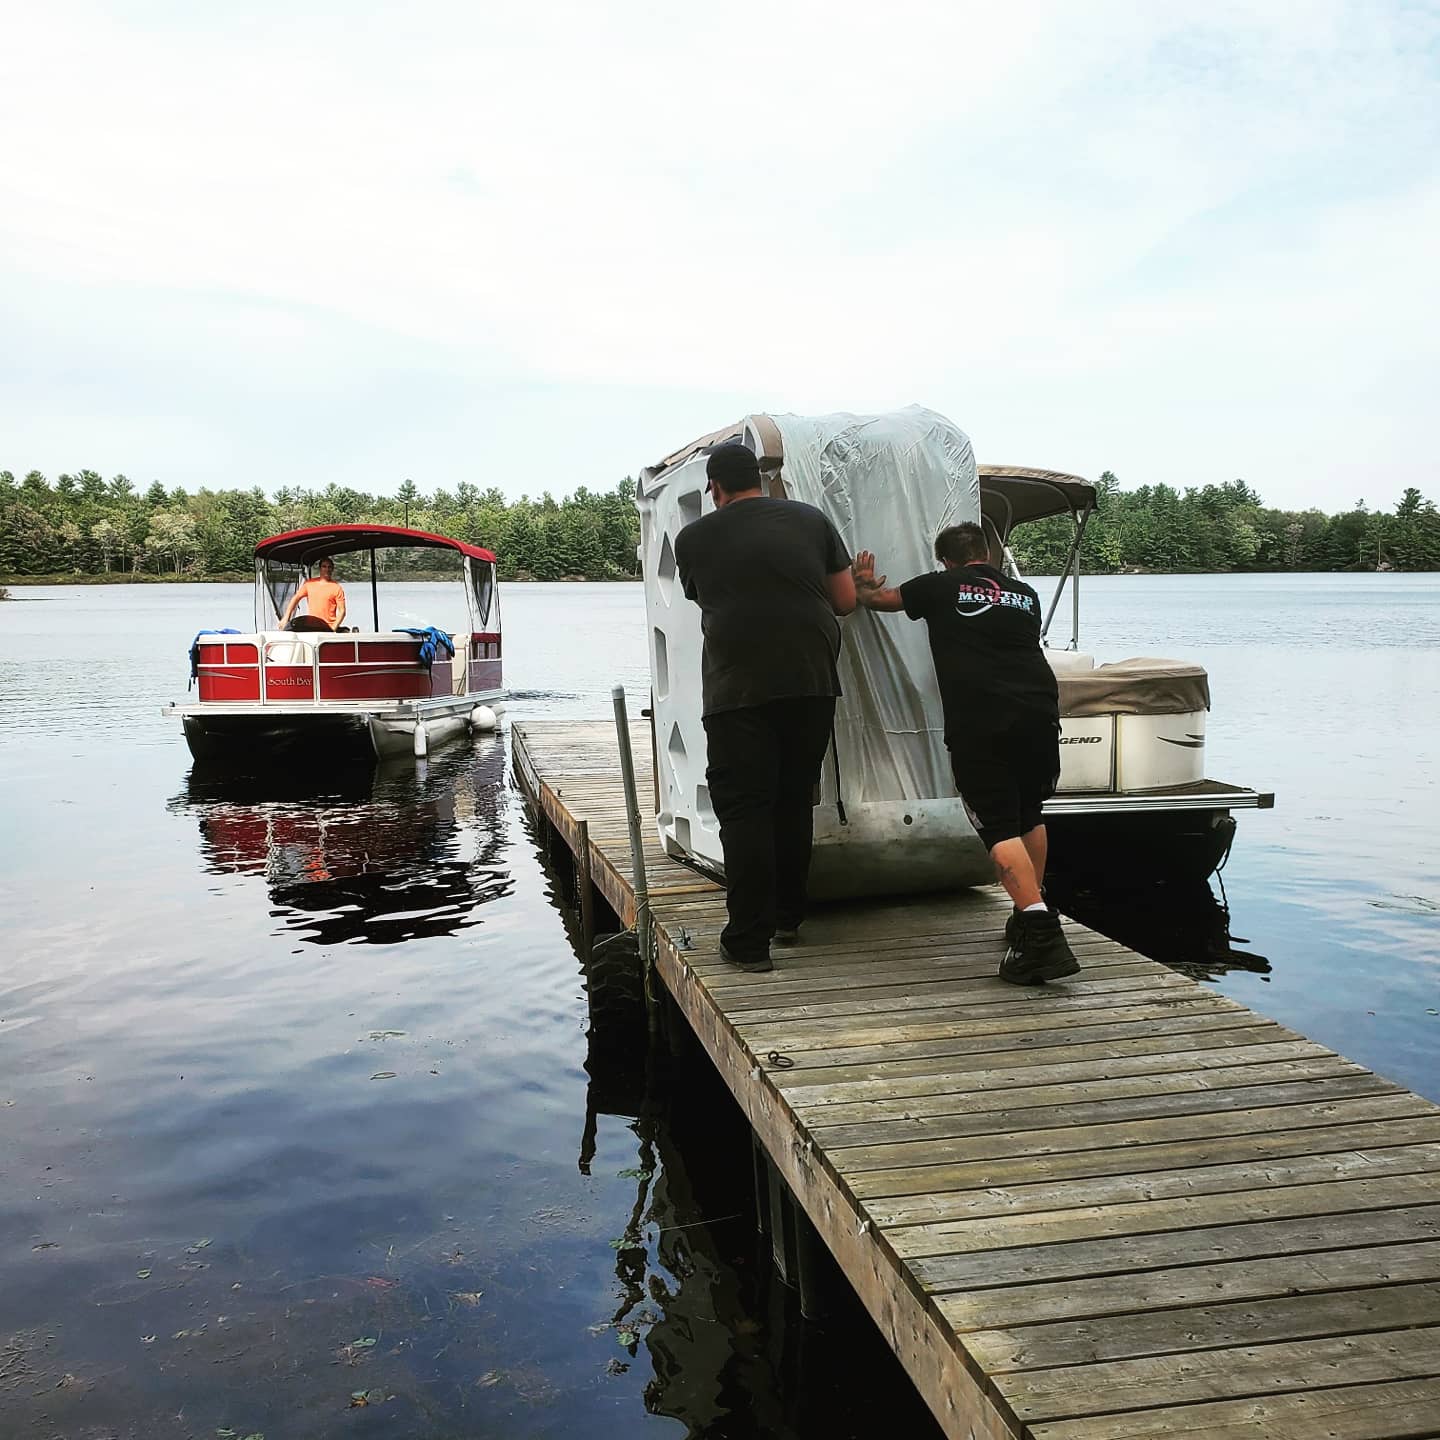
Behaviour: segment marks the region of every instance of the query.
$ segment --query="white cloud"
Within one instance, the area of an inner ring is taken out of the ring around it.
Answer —
[[[0,154],[0,294],[38,348],[124,331],[152,385],[139,389],[110,342],[96,363],[157,420],[153,445],[132,410],[122,428],[106,421],[102,382],[69,392],[63,363],[28,371],[2,464],[69,466],[123,434],[129,468],[185,461],[177,440],[209,433],[209,479],[313,478],[316,456],[414,456],[435,470],[474,423],[466,451],[540,484],[606,483],[698,430],[731,418],[730,405],[828,411],[923,401],[954,415],[986,454],[1189,484],[1243,473],[1276,501],[1348,502],[1357,464],[1413,465],[1425,452],[1418,375],[1435,360],[1436,10],[1355,3],[1132,5],[747,4],[707,16],[662,3],[251,7],[232,19],[197,19],[191,7],[47,5],[15,18],[0,72],[0,125],[23,141]],[[397,382],[395,406],[343,402],[402,376],[434,376],[436,392],[491,396],[438,415]],[[628,407],[612,428],[565,436],[567,413],[589,415],[611,387]],[[545,387],[556,434],[537,447],[523,388]],[[261,394],[285,445],[273,444],[235,392]],[[306,394],[337,392],[310,413],[286,412],[284,380]]]

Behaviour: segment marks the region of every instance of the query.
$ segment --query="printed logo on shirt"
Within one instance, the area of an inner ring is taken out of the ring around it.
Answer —
[[[986,612],[995,606],[1032,611],[1035,607],[1030,596],[1024,593],[1007,591],[996,582],[986,577],[981,576],[961,583],[955,603],[955,612],[963,618],[973,618]]]

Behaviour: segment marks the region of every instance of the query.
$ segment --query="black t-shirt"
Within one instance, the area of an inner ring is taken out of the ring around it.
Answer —
[[[836,665],[841,631],[828,594],[827,576],[849,568],[850,557],[834,525],[818,510],[804,503],[761,496],[731,503],[684,527],[676,537],[675,558],[684,594],[701,606],[704,643],[702,663],[703,714],[707,715],[788,698],[840,695]]]
[[[983,563],[919,576],[899,587],[907,616],[926,621],[944,713],[947,745],[954,746],[967,733],[992,733],[1029,720],[1058,723],[1058,686],[1040,644],[1042,616],[1039,598],[1032,588]]]

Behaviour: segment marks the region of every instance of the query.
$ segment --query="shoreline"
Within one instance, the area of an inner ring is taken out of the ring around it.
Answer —
[[[214,575],[195,576],[140,573],[17,575],[0,574],[0,587],[52,587],[118,585],[157,585],[254,584],[254,573],[222,572]],[[529,575],[502,577],[499,582],[504,585],[566,583],[640,583],[640,576],[626,576],[597,580],[578,575],[564,575],[551,580],[541,580]],[[388,577],[388,583],[455,583],[455,576],[416,575]]]
[[[253,573],[222,572],[207,576],[159,575],[144,573],[17,575],[0,574],[0,588],[123,585],[163,585],[254,584]],[[1261,569],[1239,570],[1209,569],[1082,571],[1081,578],[1141,578],[1176,575],[1202,576],[1391,574],[1396,575],[1435,573],[1422,570],[1409,571],[1387,568],[1382,570],[1279,570]],[[499,577],[502,585],[531,584],[639,584],[643,577],[627,576],[598,579],[571,574],[544,581],[527,574]],[[429,575],[391,577],[389,583],[445,583],[454,578]],[[1056,579],[1036,572],[1036,578]]]

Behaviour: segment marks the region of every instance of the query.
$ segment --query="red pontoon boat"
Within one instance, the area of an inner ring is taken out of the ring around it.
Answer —
[[[428,532],[378,525],[335,525],[292,531],[265,539],[255,549],[254,632],[201,631],[191,648],[191,679],[198,689],[198,703],[172,704],[161,713],[181,718],[187,742],[196,760],[221,760],[256,751],[315,747],[340,753],[419,754],[472,728],[494,728],[493,705],[502,698],[501,630],[494,555],[486,549]],[[346,622],[368,613],[372,626],[332,628],[321,618],[298,614],[285,629],[280,623],[289,601],[322,557],[333,557],[346,592]],[[415,576],[417,559],[425,561],[427,583],[432,560],[453,571],[453,582],[416,584],[408,598],[423,591],[426,614],[397,617],[415,622],[395,630],[381,630],[380,590]],[[432,623],[451,614],[459,623],[454,631]],[[396,574],[396,550],[412,568]]]

